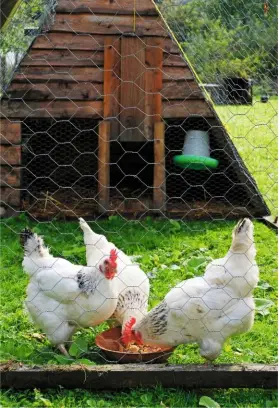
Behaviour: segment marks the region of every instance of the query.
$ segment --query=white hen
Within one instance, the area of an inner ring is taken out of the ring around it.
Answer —
[[[85,327],[94,326],[108,319],[116,309],[118,295],[115,277],[117,270],[116,251],[110,251],[108,257],[103,258],[99,264],[93,267],[86,267],[72,264],[65,259],[53,257],[41,238],[31,231],[26,229],[22,232],[21,236],[25,254],[22,265],[25,271],[29,275],[30,279],[27,290],[26,307],[34,323],[44,331],[52,344],[56,346],[63,354],[68,355],[64,344],[70,341],[72,336],[78,327]]]
[[[126,342],[134,341],[161,346],[173,346],[196,342],[200,347],[200,354],[208,360],[215,360],[220,353],[225,340],[231,336],[248,331],[253,326],[255,305],[252,295],[258,281],[259,271],[255,260],[256,252],[253,235],[253,223],[248,219],[244,219],[238,223],[233,232],[233,241],[230,249],[224,258],[212,261],[207,267],[204,276],[187,280],[179,284],[168,293],[163,301],[156,307],[140,322],[132,326],[128,324],[124,338]]]
[[[120,250],[112,243],[107,240],[105,236],[94,233],[87,223],[80,217],[80,226],[84,233],[84,242],[86,246],[86,257],[88,266],[94,266],[98,264],[104,255],[104,254],[116,249],[118,258],[118,274],[116,278],[118,286],[119,296],[117,306],[112,318],[116,319],[122,326],[123,329],[126,324],[131,318],[135,318],[139,322],[147,313],[149,293],[149,280],[146,274],[140,269],[139,265],[133,263],[130,258]]]

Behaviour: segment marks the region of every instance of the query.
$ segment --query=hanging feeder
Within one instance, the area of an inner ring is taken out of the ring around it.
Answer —
[[[217,168],[219,164],[219,161],[215,159],[210,157],[209,136],[208,132],[199,130],[191,130],[186,133],[184,144],[183,151],[182,155],[178,155],[174,156],[174,162],[177,166],[188,169],[199,170],[203,170],[207,168]]]

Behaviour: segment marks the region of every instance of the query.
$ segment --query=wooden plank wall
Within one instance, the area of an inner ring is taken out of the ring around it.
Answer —
[[[133,37],[123,37],[121,40],[121,92],[120,96],[121,110],[120,118],[121,128],[121,141],[141,141],[144,137],[145,101],[145,48],[139,38]]]
[[[21,140],[21,126],[20,122],[15,123],[5,119],[0,119],[0,159],[1,169],[0,182],[1,204],[14,209],[19,209],[20,205],[20,176],[21,154],[21,148],[20,144]]]
[[[155,150],[156,160],[154,177],[157,190],[154,194],[155,208],[163,208],[165,196],[163,160],[164,140],[162,118],[186,118],[192,114],[210,118],[214,117],[213,111],[205,101],[204,96],[191,70],[181,55],[179,47],[171,38],[164,23],[151,0],[141,0],[136,2],[136,20],[134,20],[134,0],[58,0],[55,19],[49,31],[38,36],[17,70],[12,81],[1,102],[0,116],[3,132],[1,149],[2,161],[2,175],[1,184],[2,198],[6,203],[19,206],[20,168],[21,160],[20,139],[20,123],[11,122],[27,118],[87,118],[105,120],[100,127],[100,133],[107,139],[109,130],[111,140],[117,139],[122,132],[122,140],[139,140],[152,139],[154,135],[154,124],[158,123],[158,129]],[[109,172],[107,162],[109,152],[107,141],[100,150],[105,164],[104,180],[99,179],[99,190],[103,209],[108,208],[108,194]],[[126,128],[136,129],[131,131]]]
[[[111,112],[106,110],[108,99],[119,98],[117,82],[120,67],[115,65],[110,68],[105,65],[105,56],[110,44],[114,49],[114,60],[120,51],[119,36],[132,33],[134,29],[134,2],[130,0],[75,0],[70,2],[66,0],[58,0],[56,19],[48,32],[38,36],[29,52],[21,63],[7,92],[9,103],[4,99],[1,105],[1,117],[17,118],[32,117],[51,117],[62,118],[70,116],[96,118],[105,118],[119,114],[116,101]],[[164,117],[187,117],[193,113],[212,118],[212,112],[205,101],[204,97],[187,64],[181,56],[178,46],[171,39],[165,25],[151,0],[142,0],[136,2],[136,30],[134,34],[139,38],[123,40],[127,43],[138,40],[147,51],[153,41],[159,45],[146,55],[145,65],[148,69],[149,55],[163,53],[162,77],[163,83],[160,91],[162,96],[162,112]],[[111,90],[103,82],[112,74],[114,78],[113,89],[113,97],[107,97]],[[117,129],[114,124],[111,129],[114,134]],[[145,127],[151,126],[147,119]]]

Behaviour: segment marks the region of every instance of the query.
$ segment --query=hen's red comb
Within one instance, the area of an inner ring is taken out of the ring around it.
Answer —
[[[117,251],[116,249],[112,249],[110,252],[110,259],[111,263],[116,264],[117,256]]]
[[[131,343],[132,337],[132,328],[135,324],[136,323],[136,319],[133,317],[125,324],[124,329],[122,333],[122,342],[126,345],[128,345],[130,341]]]

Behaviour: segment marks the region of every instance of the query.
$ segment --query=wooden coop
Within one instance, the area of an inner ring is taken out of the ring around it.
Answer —
[[[51,24],[43,28],[20,63],[1,101],[1,181],[2,213],[7,215],[13,212],[25,211],[36,218],[93,217],[101,213],[108,214],[120,213],[134,217],[148,213],[188,219],[220,219],[245,215],[260,217],[269,213],[261,194],[239,155],[218,116],[155,4],[152,0],[59,0]],[[182,152],[186,132],[192,128],[207,131],[210,136],[210,152],[219,162],[218,168],[200,171],[180,168],[174,164],[173,157]]]

